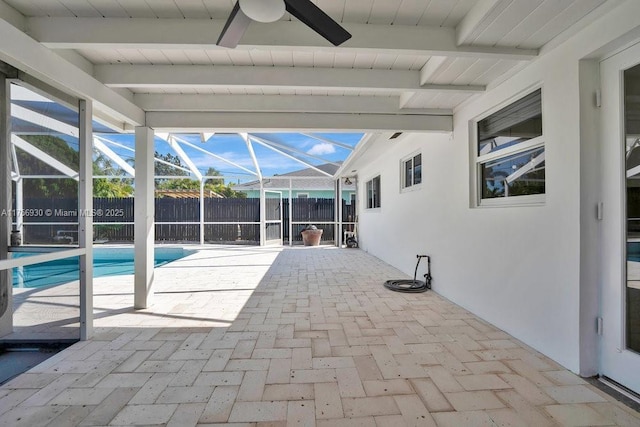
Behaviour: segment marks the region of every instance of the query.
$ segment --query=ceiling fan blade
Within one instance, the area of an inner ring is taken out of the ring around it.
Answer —
[[[235,48],[238,44],[252,20],[247,16],[243,12],[240,8],[239,3],[237,1],[222,31],[216,44],[228,48]]]
[[[330,17],[313,3],[309,0],[284,0],[287,11],[333,44],[337,46],[343,43],[347,40],[351,38],[351,34]]]

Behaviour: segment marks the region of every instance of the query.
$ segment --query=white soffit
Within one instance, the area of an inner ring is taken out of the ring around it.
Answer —
[[[207,120],[231,130],[244,120],[249,129],[269,129],[292,130],[297,122],[305,130],[325,130],[344,126],[344,130],[390,130],[445,131],[450,128],[451,111],[505,74],[536,57],[543,45],[566,33],[599,8],[614,7],[616,2],[597,0],[435,0],[426,2],[403,0],[319,0],[314,2],[354,36],[340,47],[334,47],[289,14],[273,24],[251,24],[236,50],[214,46],[235,0],[175,0],[153,1],[88,0],[1,0],[0,16],[27,29],[27,34],[40,43],[40,48],[82,55],[94,72],[86,78],[105,84],[101,89],[91,86],[89,94],[97,99],[98,112],[103,106],[110,114],[123,110],[140,122],[140,111],[147,111],[145,125],[173,129],[183,124],[184,128],[204,130]],[[62,77],[60,83],[74,85]]]

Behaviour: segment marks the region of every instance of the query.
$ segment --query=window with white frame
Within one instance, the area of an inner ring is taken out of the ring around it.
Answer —
[[[478,179],[478,204],[485,204],[529,202],[542,202],[545,191],[545,151],[542,120],[542,90],[538,89],[524,97],[478,121],[476,128],[476,175]]]
[[[402,187],[403,189],[415,186],[422,182],[422,165],[421,154],[417,154],[402,160]]]
[[[378,176],[366,182],[367,200],[367,209],[381,208],[380,189],[380,176]]]

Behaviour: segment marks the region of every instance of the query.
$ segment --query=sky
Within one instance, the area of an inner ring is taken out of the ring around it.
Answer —
[[[324,163],[344,161],[363,137],[363,133],[318,133],[305,135],[301,133],[255,133],[256,140],[251,142],[263,176],[267,177],[303,169],[308,167],[293,158],[294,157],[316,166]],[[224,133],[211,135],[191,134],[176,134],[180,146],[203,175],[211,166],[228,178],[227,182],[243,182],[256,180],[256,168],[244,139],[239,134]],[[17,133],[51,134],[64,139],[74,150],[78,149],[77,137],[78,112],[46,98],[27,89],[13,84],[11,88],[12,102],[15,106],[13,111],[12,129]],[[93,122],[94,134],[99,136],[108,148],[127,161],[133,161],[135,143],[133,134],[116,134],[98,123]],[[176,152],[159,132],[155,138],[155,151],[163,155],[169,153],[176,156]],[[263,144],[265,140],[271,142],[273,147],[286,153],[279,153]],[[328,140],[339,144],[332,144]],[[351,147],[345,148],[339,145]]]
[[[278,149],[288,154],[313,165],[343,161],[348,157],[352,150],[325,141],[333,141],[354,148],[363,137],[363,133],[318,133],[306,135],[299,133],[256,133],[250,135],[261,139],[263,143],[253,140],[252,145],[262,173],[266,177],[307,168],[305,165],[264,145],[264,140],[271,142]],[[254,164],[244,139],[238,134],[215,134],[204,141],[200,134],[175,134],[178,143],[203,175],[211,167],[215,168],[231,182],[243,182],[256,180]],[[130,135],[103,134],[102,137],[116,144],[107,142],[107,146],[124,159],[133,159],[134,136]],[[155,137],[155,151],[161,154],[169,153],[176,155],[172,147],[160,137]],[[231,162],[220,161],[219,156]]]

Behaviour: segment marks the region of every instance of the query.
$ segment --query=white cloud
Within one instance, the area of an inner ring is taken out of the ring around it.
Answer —
[[[327,143],[320,143],[315,145],[312,148],[306,152],[309,154],[314,155],[322,155],[335,153],[335,149],[334,145]]]

